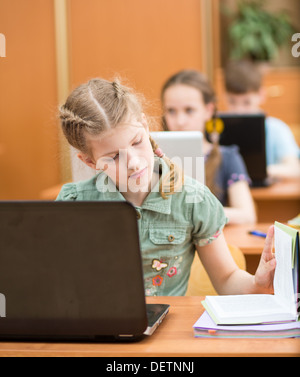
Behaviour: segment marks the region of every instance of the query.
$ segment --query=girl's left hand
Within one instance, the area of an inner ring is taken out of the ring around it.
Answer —
[[[274,229],[273,224],[269,229],[267,235],[263,251],[261,257],[259,265],[255,274],[255,283],[259,289],[264,291],[266,293],[274,293],[274,289],[273,284],[276,262],[275,256],[272,251],[273,247]]]

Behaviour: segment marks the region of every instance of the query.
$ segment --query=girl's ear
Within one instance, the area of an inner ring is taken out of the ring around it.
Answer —
[[[86,155],[82,154],[83,153],[78,153],[77,156],[81,161],[91,168],[95,170],[97,170],[96,167],[96,165],[92,159]]]
[[[205,105],[206,109],[206,115],[205,119],[206,121],[210,120],[213,116],[215,111],[215,104],[211,102],[212,103],[209,103]]]

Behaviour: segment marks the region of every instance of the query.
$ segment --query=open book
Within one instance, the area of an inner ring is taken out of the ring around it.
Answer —
[[[202,303],[204,307],[215,322],[217,324],[227,325],[232,324],[254,324],[275,322],[294,321],[298,319],[299,296],[299,233],[297,230],[279,223],[275,221],[275,245],[276,267],[274,277],[274,295],[263,294],[222,296],[207,296]]]

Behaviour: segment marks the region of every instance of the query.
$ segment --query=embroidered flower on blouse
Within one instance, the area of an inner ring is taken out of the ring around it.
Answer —
[[[175,267],[171,267],[167,273],[168,276],[171,277],[172,277],[177,274],[177,268]]]
[[[154,286],[161,286],[162,282],[163,282],[163,278],[160,276],[159,275],[155,276],[152,280],[152,282]]]
[[[209,244],[220,236],[221,232],[221,230],[218,230],[214,235],[210,237],[205,239],[201,239],[199,243],[199,246],[204,246]]]

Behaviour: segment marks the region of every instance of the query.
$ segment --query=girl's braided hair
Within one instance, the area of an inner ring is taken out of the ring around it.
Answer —
[[[111,82],[103,79],[96,78],[89,81],[74,89],[67,99],[65,104],[60,107],[59,114],[62,130],[69,144],[83,153],[91,157],[91,152],[88,145],[86,135],[97,136],[106,131],[114,128],[125,122],[130,116],[134,116],[138,121],[142,121],[143,114],[142,101],[130,88],[122,85],[118,78]],[[160,194],[165,200],[168,195],[173,194],[181,189],[183,182],[183,175],[180,169],[165,156],[163,158],[170,168],[169,174],[166,174],[160,182]],[[159,147],[150,136],[150,141],[154,153]]]

